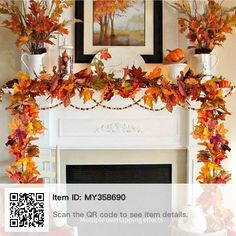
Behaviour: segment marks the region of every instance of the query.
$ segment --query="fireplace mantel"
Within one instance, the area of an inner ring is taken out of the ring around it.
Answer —
[[[108,110],[100,107],[87,111],[82,111],[69,107],[65,108],[62,106],[49,110],[41,111],[40,116],[47,130],[44,135],[40,139],[39,144],[41,148],[54,147],[59,144],[60,149],[186,149],[188,144],[188,115],[187,111],[179,107],[174,109],[172,114],[165,110],[157,112],[146,110],[139,107],[133,107],[126,110],[114,111],[116,110]],[[117,97],[109,104],[116,107],[127,105],[129,101],[123,101]],[[41,107],[51,106],[41,98],[39,102]],[[77,105],[80,99],[76,98],[71,102]],[[88,106],[93,105],[92,102]]]
[[[63,105],[59,107],[41,112],[40,117],[47,129],[38,142],[41,149],[52,149],[59,145],[61,150],[153,150],[187,150],[188,156],[188,161],[187,165],[188,173],[188,181],[193,182],[198,172],[196,157],[197,149],[198,151],[197,142],[192,137],[191,133],[193,129],[196,118],[196,112],[186,110],[180,107],[175,107],[172,114],[165,110],[157,112],[149,111],[135,106],[129,109],[117,111],[113,110],[108,110],[100,107],[87,111],[83,111],[77,110],[71,107],[64,108]],[[115,97],[109,105],[116,106],[126,106],[130,101]],[[41,107],[47,107],[52,105],[49,101],[42,97],[38,101]],[[75,105],[82,106],[79,98],[75,97],[71,103]],[[89,107],[93,105],[92,102],[85,105]],[[157,105],[161,107],[162,103]]]

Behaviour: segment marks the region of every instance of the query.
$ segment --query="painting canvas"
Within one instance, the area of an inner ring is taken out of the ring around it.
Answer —
[[[96,46],[145,46],[145,0],[122,0],[118,1],[114,0],[109,1],[99,0],[93,0],[93,45]]]
[[[97,52],[104,48],[111,47],[126,47],[134,51],[142,56],[146,63],[162,63],[162,11],[163,7],[162,0],[75,0],[75,17],[83,22],[75,24],[75,63],[90,63]]]

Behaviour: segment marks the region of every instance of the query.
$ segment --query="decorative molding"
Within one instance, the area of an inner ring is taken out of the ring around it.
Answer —
[[[117,119],[113,118],[109,119],[101,119],[97,118],[91,119],[70,118],[72,119],[64,118],[57,118],[58,120],[58,136],[62,138],[77,137],[100,137],[115,136],[130,137],[138,134],[141,137],[173,137],[179,137],[179,120],[176,116],[176,118],[163,117],[161,118],[155,117],[157,118],[153,118],[125,119],[126,118]]]
[[[180,110],[174,112],[175,116],[171,116],[167,113],[162,112],[161,116],[150,113],[148,115],[140,116],[136,113],[125,112],[122,116],[117,117],[117,113],[112,113],[104,116],[108,119],[101,117],[101,111],[93,111],[90,113],[88,118],[86,114],[75,110],[61,111],[59,107],[53,113],[50,120],[49,129],[50,146],[55,147],[57,144],[62,149],[145,149],[179,149],[186,148],[187,143],[186,136],[187,129],[186,125],[186,121],[182,115]],[[41,147],[45,147],[45,145],[41,145]]]
[[[101,125],[96,129],[95,133],[104,134],[111,134],[109,133],[116,134],[138,134],[143,133],[143,130],[141,129],[137,126],[136,125],[124,122],[115,122],[111,123],[105,123]]]

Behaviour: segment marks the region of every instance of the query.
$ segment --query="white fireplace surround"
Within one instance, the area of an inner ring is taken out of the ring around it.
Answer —
[[[82,111],[69,107],[65,108],[62,106],[57,108],[40,112],[40,118],[47,129],[38,142],[41,150],[52,150],[58,145],[62,153],[66,151],[73,151],[73,155],[69,152],[70,158],[66,155],[61,155],[61,170],[59,174],[61,175],[61,182],[65,182],[65,168],[66,164],[93,164],[100,162],[101,164],[124,163],[132,163],[136,164],[141,163],[159,163],[172,164],[173,178],[173,182],[182,182],[186,181],[186,176],[176,173],[179,171],[187,173],[187,182],[194,182],[197,173],[196,156],[197,149],[196,141],[192,139],[191,134],[196,117],[195,112],[191,112],[180,107],[175,107],[172,114],[165,110],[157,112],[149,111],[136,106],[126,110],[117,111],[109,110],[99,107],[89,111]],[[133,101],[115,97],[108,105],[120,108]],[[38,99],[40,107],[46,107],[52,105],[43,98]],[[77,96],[73,99],[72,104],[80,106],[84,106]],[[85,105],[89,107],[93,105],[92,102]],[[166,151],[170,156],[162,154]],[[185,169],[181,168],[180,164],[185,167]],[[92,160],[91,153],[94,152]],[[160,107],[164,104],[157,104]],[[179,153],[182,153],[182,160]],[[180,157],[175,159],[175,155]],[[87,156],[86,160],[83,155]],[[74,154],[78,151],[78,155]],[[132,158],[128,158],[131,154]],[[173,151],[171,155],[170,151]],[[172,159],[173,153],[175,153]],[[100,158],[95,157],[100,156]]]

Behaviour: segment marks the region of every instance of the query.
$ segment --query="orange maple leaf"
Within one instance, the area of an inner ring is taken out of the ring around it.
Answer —
[[[102,61],[102,59],[106,60],[110,58],[112,58],[109,52],[108,51],[107,47],[105,50],[104,48],[101,52],[100,60],[101,59]]]
[[[17,119],[14,117],[12,121],[11,120],[11,124],[10,122],[8,126],[11,131],[13,131],[17,129],[21,126],[21,121]]]
[[[161,70],[162,72],[161,67],[160,69],[157,65],[151,73],[150,71],[150,73],[147,77],[148,80],[152,80],[157,78],[161,76]]]
[[[209,139],[211,137],[212,133],[209,131],[207,127],[201,124],[196,126],[195,127],[195,131],[194,129],[193,135],[194,139],[200,139],[205,141]]]

